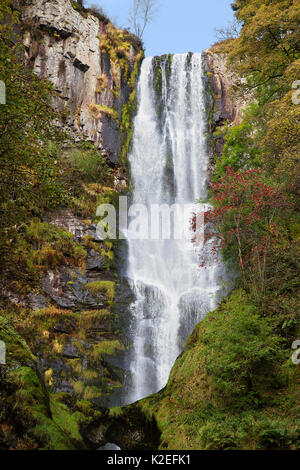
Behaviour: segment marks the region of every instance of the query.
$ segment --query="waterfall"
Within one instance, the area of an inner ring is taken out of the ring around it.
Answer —
[[[208,312],[216,307],[220,290],[222,267],[211,257],[212,241],[203,247],[196,249],[190,238],[183,239],[134,239],[128,236],[128,265],[126,274],[135,296],[135,300],[130,307],[132,316],[131,332],[132,344],[126,402],[130,403],[157,391],[166,384],[171,368],[194,327]],[[132,203],[144,205],[150,211],[152,204],[192,204],[198,199],[206,198],[208,156],[206,150],[206,115],[204,95],[204,81],[201,54],[190,53],[158,58],[146,58],[142,65],[138,88],[138,111],[136,116],[132,150],[129,156],[133,192]],[[207,250],[204,254],[208,261],[206,270],[199,268],[199,250]],[[189,219],[178,214],[181,225],[189,225]],[[156,228],[157,221],[151,220],[150,229]],[[199,205],[198,210],[205,209],[205,204]]]

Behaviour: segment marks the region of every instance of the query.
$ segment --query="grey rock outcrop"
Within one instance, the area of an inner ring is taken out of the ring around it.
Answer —
[[[227,63],[227,55],[222,53],[215,53],[210,50],[206,50],[203,52],[205,71],[209,79],[214,96],[215,104],[214,114],[212,120],[214,126],[221,125],[224,121],[228,121],[234,125],[238,125],[242,119],[242,109],[248,103],[248,98],[238,93],[239,86],[243,82],[241,78],[236,75],[233,71],[228,68]]]
[[[243,117],[243,110],[253,98],[249,94],[245,94],[245,90],[243,86],[243,79],[236,75],[236,73],[228,67],[227,59],[227,55],[223,53],[218,53],[206,49],[203,53],[203,65],[205,74],[206,86],[206,107],[208,111],[208,137],[207,142],[208,152],[210,159],[209,170],[209,174],[213,174],[216,159],[222,155],[224,143],[224,139],[220,133],[215,133],[217,128],[221,129],[226,124],[233,126],[239,125],[242,121]]]
[[[107,24],[91,13],[83,13],[75,10],[69,0],[27,0],[23,6],[21,15],[23,35],[23,42],[26,48],[25,61],[40,77],[47,78],[52,82],[57,93],[54,103],[54,108],[62,114],[62,119],[57,123],[58,127],[63,127],[75,142],[89,141],[101,148],[114,165],[119,162],[120,146],[120,130],[119,123],[104,113],[96,116],[91,113],[90,108],[92,104],[103,105],[116,110],[121,118],[123,105],[127,103],[130,91],[127,81],[123,80],[121,68],[114,69],[116,65],[111,63],[109,55],[100,51],[99,40],[106,32]],[[128,62],[129,73],[134,66],[137,49],[131,46]],[[119,90],[117,98],[112,91],[115,85]],[[99,82],[105,77],[105,86],[99,88]]]

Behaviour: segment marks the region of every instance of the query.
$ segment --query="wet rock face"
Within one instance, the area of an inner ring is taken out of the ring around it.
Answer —
[[[123,80],[121,71],[113,72],[110,60],[106,53],[101,53],[99,45],[99,38],[106,32],[106,24],[91,14],[82,14],[74,9],[69,0],[28,0],[22,10],[23,41],[26,48],[25,58],[27,63],[39,76],[50,79],[57,93],[54,103],[55,109],[62,113],[62,120],[56,124],[67,131],[73,140],[77,142],[84,140],[92,142],[104,151],[113,164],[119,163],[120,145],[120,128],[117,122],[104,114],[96,117],[92,116],[89,108],[92,103],[103,105],[115,109],[121,118],[122,107],[128,101],[129,91],[127,83]],[[132,47],[131,58],[128,63],[129,71],[133,66],[136,52]],[[105,87],[99,91],[99,79],[105,78]],[[116,98],[112,92],[114,86],[118,86],[119,92]]]
[[[104,308],[106,299],[105,296],[100,294],[94,295],[85,287],[90,281],[86,274],[81,273],[80,271],[62,267],[56,272],[48,271],[42,278],[42,284],[44,292],[61,308],[74,308],[81,309]]]
[[[106,317],[95,311],[92,320],[93,324],[85,319],[92,313],[61,313],[59,317],[52,314],[52,318],[47,318],[46,314],[41,318],[39,328],[45,333],[41,335],[34,333],[35,337],[33,346],[38,360],[38,367],[42,375],[44,375],[49,389],[55,393],[68,393],[73,402],[84,399],[101,401],[101,396],[109,392],[110,383],[116,385],[119,378],[122,378],[119,371],[107,363],[105,357],[95,355],[96,348],[104,341],[116,340],[114,316]],[[90,395],[93,390],[93,396]]]
[[[4,284],[0,284],[1,293],[13,304],[26,308],[27,314],[24,324],[20,327],[22,336],[26,339],[32,351],[37,357],[38,370],[43,377],[49,390],[55,393],[68,394],[72,407],[90,402],[100,407],[108,401],[110,396],[122,387],[124,376],[119,364],[125,348],[120,330],[119,310],[114,307],[118,301],[115,297],[115,273],[106,256],[105,243],[97,237],[95,226],[84,222],[67,209],[48,216],[49,222],[68,230],[86,253],[85,263],[80,267],[62,265],[52,270],[46,270],[41,275],[41,286],[27,295],[16,294],[7,289]]]
[[[223,151],[224,141],[223,137],[219,135],[214,135],[215,129],[220,128],[227,123],[232,126],[239,125],[243,120],[242,111],[251,100],[251,96],[247,96],[241,86],[243,80],[234,73],[227,65],[227,55],[222,53],[216,53],[206,49],[203,53],[203,64],[205,75],[205,90],[206,108],[208,111],[208,131],[207,148],[210,159],[209,170],[209,174],[213,173],[216,158],[222,155]]]
[[[212,118],[213,123],[213,127],[219,126],[226,121],[231,122],[233,126],[240,124],[242,117],[241,111],[247,102],[244,98],[233,93],[233,89],[238,86],[241,81],[242,80],[227,67],[227,58],[226,54],[218,54],[207,50],[203,52],[205,70],[209,79],[214,96],[215,104],[214,114]]]
[[[98,233],[96,230],[96,225],[94,224],[89,225],[85,223],[73,214],[70,209],[62,209],[57,213],[53,213],[50,221],[51,223],[60,227],[66,230],[74,235],[75,239],[79,240],[88,235],[95,241],[101,241]]]
[[[49,214],[48,219],[50,223],[60,226],[71,233],[76,241],[86,252],[85,263],[80,267],[62,265],[52,270],[48,270],[42,273],[40,290],[33,291],[27,296],[21,297],[5,290],[5,287],[0,285],[2,292],[13,303],[29,308],[27,320],[22,327],[22,334],[28,342],[38,361],[38,368],[51,392],[69,395],[73,407],[78,403],[90,401],[98,406],[107,402],[108,397],[123,385],[123,372],[119,367],[117,357],[123,354],[124,347],[120,331],[120,319],[115,310],[114,288],[115,274],[113,267],[109,265],[105,253],[105,244],[97,236],[95,226],[84,222],[73,214],[71,210],[66,209],[56,213]]]
[[[157,450],[160,442],[161,433],[155,420],[146,417],[137,403],[123,408],[121,414],[113,419],[108,425],[105,435],[107,441],[112,442],[119,446],[121,449],[132,450]]]

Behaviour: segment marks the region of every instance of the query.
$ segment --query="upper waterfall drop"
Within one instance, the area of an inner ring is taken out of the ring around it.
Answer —
[[[189,334],[206,313],[216,307],[223,268],[211,256],[213,240],[197,250],[191,241],[192,233],[189,239],[133,239],[128,236],[128,256],[127,277],[135,295],[135,300],[130,307],[132,315],[131,335],[133,344],[130,360],[130,375],[127,379],[127,403],[133,402],[157,391],[166,384],[172,365],[181,351]],[[144,204],[150,214],[152,205],[194,204],[197,199],[206,198],[208,157],[206,149],[206,114],[204,92],[204,80],[201,54],[188,53],[160,58],[146,58],[142,65],[138,88],[138,111],[136,115],[132,150],[129,156],[133,192],[131,201],[135,204]],[[199,249],[209,261],[207,269],[199,269]],[[177,213],[181,225],[189,231],[189,220]],[[150,220],[150,232],[154,227],[157,222]]]

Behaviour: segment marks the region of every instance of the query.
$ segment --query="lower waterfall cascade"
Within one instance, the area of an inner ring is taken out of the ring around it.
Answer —
[[[191,240],[193,234],[185,239],[135,239],[127,236],[128,259],[126,276],[135,296],[135,300],[130,307],[132,319],[130,330],[132,345],[126,388],[126,403],[131,403],[158,391],[166,385],[170,371],[176,359],[183,349],[186,341],[195,326],[209,311],[214,309],[222,292],[222,280],[224,276],[224,266],[212,255],[216,242],[213,238],[203,246],[195,247]],[[171,56],[150,57],[143,60],[138,87],[138,110],[135,118],[132,149],[128,157],[130,166],[132,188],[132,203],[144,205],[150,211],[151,205],[195,204],[195,200],[205,200],[207,189],[208,157],[206,146],[207,113],[205,103],[205,80],[201,53],[188,53]],[[180,222],[189,231],[189,221],[180,214]],[[207,260],[205,270],[199,267],[199,255]],[[207,205],[203,203],[197,203],[197,211],[204,211]],[[151,219],[150,231],[154,223]]]

